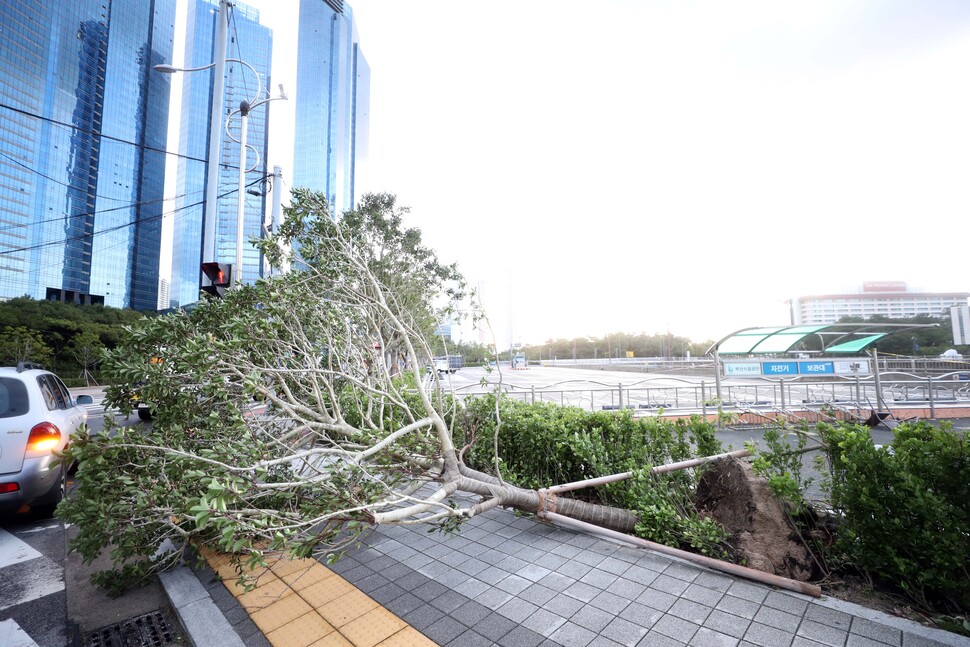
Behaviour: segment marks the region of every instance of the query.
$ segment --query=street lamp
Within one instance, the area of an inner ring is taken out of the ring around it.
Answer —
[[[227,58],[223,62],[238,63],[248,68],[256,79],[257,87],[256,93],[251,101],[242,100],[238,109],[230,112],[225,121],[225,131],[229,138],[236,141],[229,131],[229,122],[237,112],[242,118],[239,142],[240,148],[240,155],[237,206],[237,223],[235,259],[235,268],[232,274],[232,287],[236,287],[242,280],[243,264],[243,242],[245,195],[245,175],[247,171],[247,137],[249,112],[254,108],[275,100],[284,100],[288,98],[281,83],[279,87],[281,96],[260,98],[264,92],[261,80],[258,73],[253,66],[239,59]],[[208,161],[208,176],[206,205],[207,213],[205,225],[204,248],[211,258],[215,259],[215,234],[216,200],[214,194],[217,183],[215,179],[218,168],[217,160],[219,156],[218,133],[213,121],[210,126],[210,157]],[[165,64],[154,65],[153,69],[162,73],[189,72],[203,71],[218,66],[216,62],[204,66],[189,68],[179,68]],[[221,120],[221,105],[218,113]],[[213,119],[217,113],[213,109]],[[213,139],[217,142],[214,146]]]

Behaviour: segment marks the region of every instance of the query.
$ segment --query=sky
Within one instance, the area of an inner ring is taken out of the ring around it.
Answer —
[[[370,155],[357,171],[360,191],[390,192],[412,209],[404,224],[417,227],[442,261],[455,263],[481,295],[499,345],[615,333],[672,333],[700,341],[720,338],[739,328],[790,323],[787,298],[857,290],[866,281],[905,281],[912,290],[970,291],[966,250],[970,188],[970,4],[964,0],[751,1],[685,0],[524,0],[514,3],[461,2],[453,0],[349,0],[371,74]],[[274,32],[274,87],[281,82],[294,95],[297,0],[252,0]],[[292,172],[291,101],[272,103],[269,162]]]

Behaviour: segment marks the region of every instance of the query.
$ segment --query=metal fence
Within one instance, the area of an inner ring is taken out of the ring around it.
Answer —
[[[718,399],[714,380],[691,380],[676,378],[649,378],[628,384],[610,384],[587,381],[567,381],[540,387],[524,387],[504,383],[501,390],[509,397],[527,402],[547,402],[593,410],[609,410],[630,409],[647,415],[661,411],[676,413],[713,413],[720,409],[730,411],[806,411],[828,408],[881,410],[885,406],[896,408],[916,407],[929,409],[932,417],[940,407],[970,406],[970,373],[957,371],[935,376],[920,376],[899,372],[881,373],[879,388],[874,377],[830,378],[824,381],[809,381],[800,379],[734,382],[722,379],[720,403]],[[457,395],[467,397],[494,392],[498,384],[476,385],[456,390]]]

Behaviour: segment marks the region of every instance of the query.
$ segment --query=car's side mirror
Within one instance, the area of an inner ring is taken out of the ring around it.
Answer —
[[[76,404],[81,405],[93,404],[94,401],[92,395],[78,395],[76,398]]]

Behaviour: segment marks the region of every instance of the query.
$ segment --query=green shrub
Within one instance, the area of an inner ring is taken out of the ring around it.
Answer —
[[[710,554],[723,554],[724,531],[712,521],[698,517],[693,501],[698,470],[685,470],[657,475],[648,471],[654,466],[722,452],[713,425],[698,418],[679,420],[659,418],[634,418],[630,412],[589,412],[582,409],[546,403],[531,404],[500,398],[497,404],[501,424],[497,445],[503,479],[521,487],[538,488],[625,472],[635,472],[633,478],[595,488],[595,499],[604,504],[636,511],[640,518],[636,534],[649,540]],[[456,428],[456,446],[468,445],[464,461],[473,469],[494,472],[496,401],[493,395],[469,400]],[[586,496],[592,489],[578,491]]]
[[[829,492],[833,508],[840,517],[836,545],[838,557],[876,577],[890,582],[924,607],[956,607],[966,609],[970,601],[970,437],[954,432],[948,422],[937,426],[922,422],[897,426],[892,447],[876,447],[867,427],[856,425],[820,426],[830,463],[831,475],[823,485]]]

